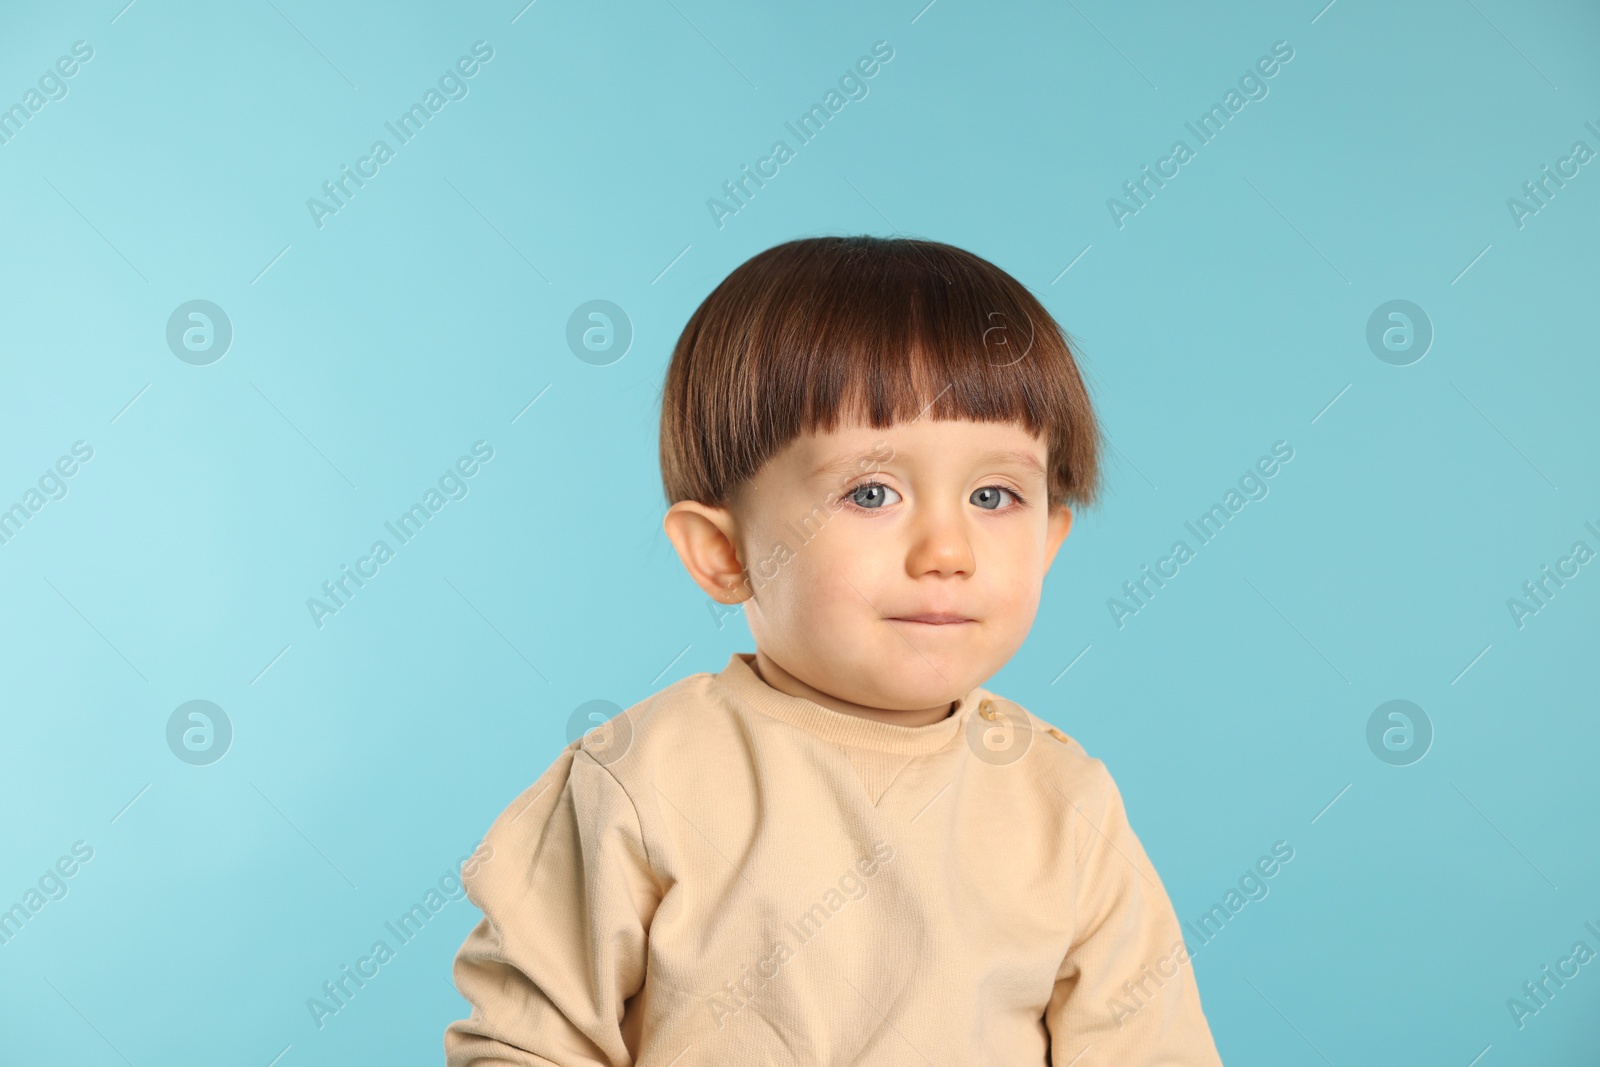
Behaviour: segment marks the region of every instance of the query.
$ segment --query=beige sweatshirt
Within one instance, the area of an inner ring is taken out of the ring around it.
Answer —
[[[457,952],[453,979],[473,1011],[444,1032],[447,1067],[493,1064],[682,1067],[780,1064],[945,1067],[1156,1067],[1220,1065],[1173,908],[1128,819],[1107,767],[1050,724],[979,686],[942,722],[911,728],[848,715],[769,687],[740,652],[720,672],[693,674],[654,694],[572,744],[494,821],[462,881],[484,916]]]

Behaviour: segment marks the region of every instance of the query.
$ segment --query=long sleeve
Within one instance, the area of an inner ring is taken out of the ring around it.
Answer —
[[[1097,781],[1082,801],[1072,801],[1077,878],[1073,943],[1059,971],[1046,1013],[1053,1067],[1108,1065],[1132,1067],[1220,1067],[1221,1062],[1200,1003],[1195,977],[1174,909],[1155,870],[1128,821],[1121,795],[1102,760],[1090,760]]]
[[[484,839],[484,859],[462,875],[467,895],[485,916],[461,945],[452,968],[456,985],[472,1006],[470,1018],[451,1023],[443,1035],[447,1067],[483,1067],[490,1064],[523,1067],[629,1067],[638,1053],[636,1015],[624,1024],[624,1010],[645,979],[647,929],[659,897],[633,803],[609,770],[576,745],[569,745],[545,773],[495,820]]]

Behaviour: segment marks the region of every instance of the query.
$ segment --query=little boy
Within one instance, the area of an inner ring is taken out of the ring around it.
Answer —
[[[741,604],[757,650],[671,684],[576,741],[488,829],[489,858],[462,878],[483,919],[458,950],[453,978],[473,1010],[444,1033],[447,1065],[867,1065],[1152,1067],[1220,1065],[1174,911],[1104,764],[1046,721],[982,686],[1019,649],[1036,616],[1043,579],[1071,525],[1070,504],[1091,504],[1098,485],[1099,432],[1087,392],[1061,329],[1023,285],[984,259],[945,244],[909,239],[825,237],[782,243],[739,266],[694,312],[677,343],[665,380],[660,441],[667,533],[694,582],[722,605]]]

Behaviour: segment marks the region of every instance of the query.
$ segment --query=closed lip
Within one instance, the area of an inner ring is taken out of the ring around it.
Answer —
[[[920,623],[932,625],[946,625],[976,621],[968,617],[952,613],[921,613],[914,615],[889,617],[894,620]]]

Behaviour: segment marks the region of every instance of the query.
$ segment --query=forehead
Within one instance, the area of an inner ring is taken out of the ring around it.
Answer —
[[[801,435],[788,448],[791,471],[801,477],[851,474],[870,467],[894,462],[909,466],[962,468],[975,465],[1011,465],[1029,474],[1044,475],[1047,456],[1046,442],[1017,423],[922,418],[880,429],[861,424],[844,425],[830,432]]]

